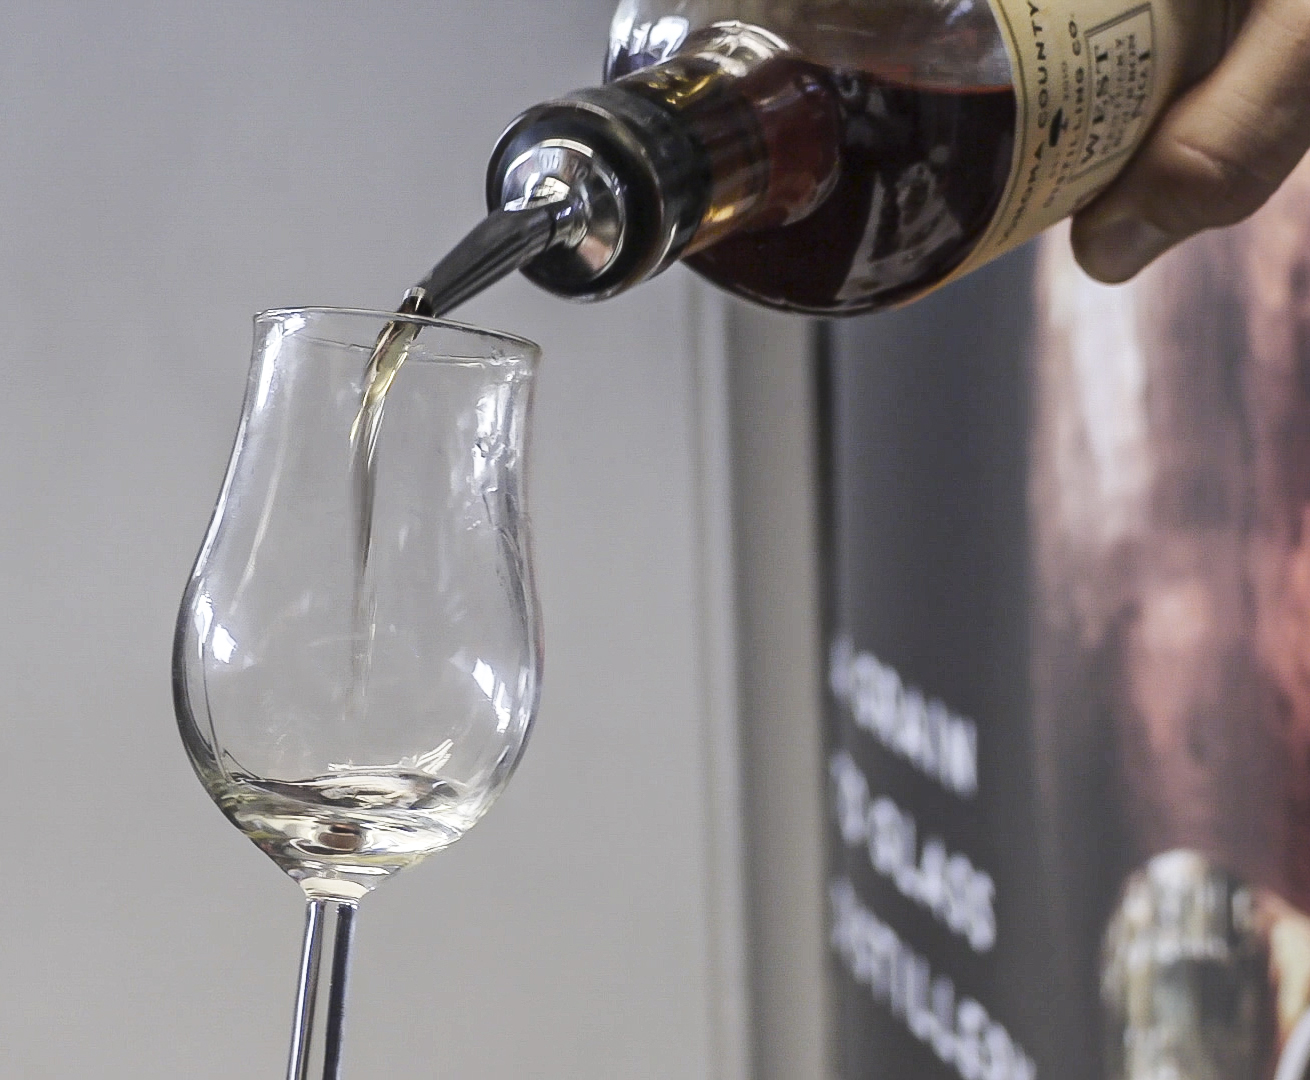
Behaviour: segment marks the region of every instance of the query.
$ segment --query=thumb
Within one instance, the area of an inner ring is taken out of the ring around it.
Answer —
[[[1310,145],[1310,0],[1256,0],[1234,43],[1213,72],[1168,109],[1145,144],[1118,179],[1074,220],[1072,237],[1077,260],[1093,278],[1112,283],[1125,281],[1176,243],[1204,229],[1237,223],[1260,207],[1298,163]]]

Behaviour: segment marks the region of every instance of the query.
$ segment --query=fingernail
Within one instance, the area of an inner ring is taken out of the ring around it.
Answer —
[[[1137,217],[1122,217],[1089,229],[1084,233],[1080,260],[1084,268],[1092,277],[1107,283],[1120,283],[1126,281],[1171,247],[1174,242],[1173,238],[1157,227]]]

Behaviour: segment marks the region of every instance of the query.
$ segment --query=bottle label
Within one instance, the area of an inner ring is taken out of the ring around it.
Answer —
[[[1013,70],[1017,109],[1015,148],[1010,178],[991,226],[971,254],[951,276],[958,277],[1030,239],[1083,206],[1111,182],[1146,135],[1176,81],[1178,32],[1169,3],[1107,0],[989,0],[1005,36]]]

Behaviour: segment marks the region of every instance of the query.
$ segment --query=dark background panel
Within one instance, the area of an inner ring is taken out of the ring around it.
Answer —
[[[1030,563],[1027,501],[1033,253],[1029,247],[906,309],[828,326],[820,378],[824,439],[826,566],[826,641],[843,632],[917,688],[978,724],[980,791],[970,800],[949,793],[857,730],[847,709],[828,701],[828,747],[848,749],[875,789],[914,814],[922,835],[932,831],[992,875],[997,888],[998,939],[992,951],[980,956],[903,898],[871,869],[864,851],[844,847],[830,812],[829,878],[849,877],[866,905],[1001,1022],[1037,1063],[1039,1075],[1079,1079],[1097,1075],[1098,1022],[1058,980],[1049,898],[1053,887],[1040,856],[1030,700]],[[954,1075],[834,959],[832,980],[837,1058],[844,1080],[878,1077],[934,1078]]]

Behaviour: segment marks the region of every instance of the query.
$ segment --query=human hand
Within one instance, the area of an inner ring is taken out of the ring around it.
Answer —
[[[1208,76],[1169,107],[1140,151],[1115,182],[1074,218],[1072,236],[1075,255],[1085,271],[1098,280],[1113,283],[1125,281],[1177,243],[1205,229],[1234,224],[1257,210],[1277,189],[1310,148],[1310,0],[1254,0],[1240,31],[1220,63]]]

